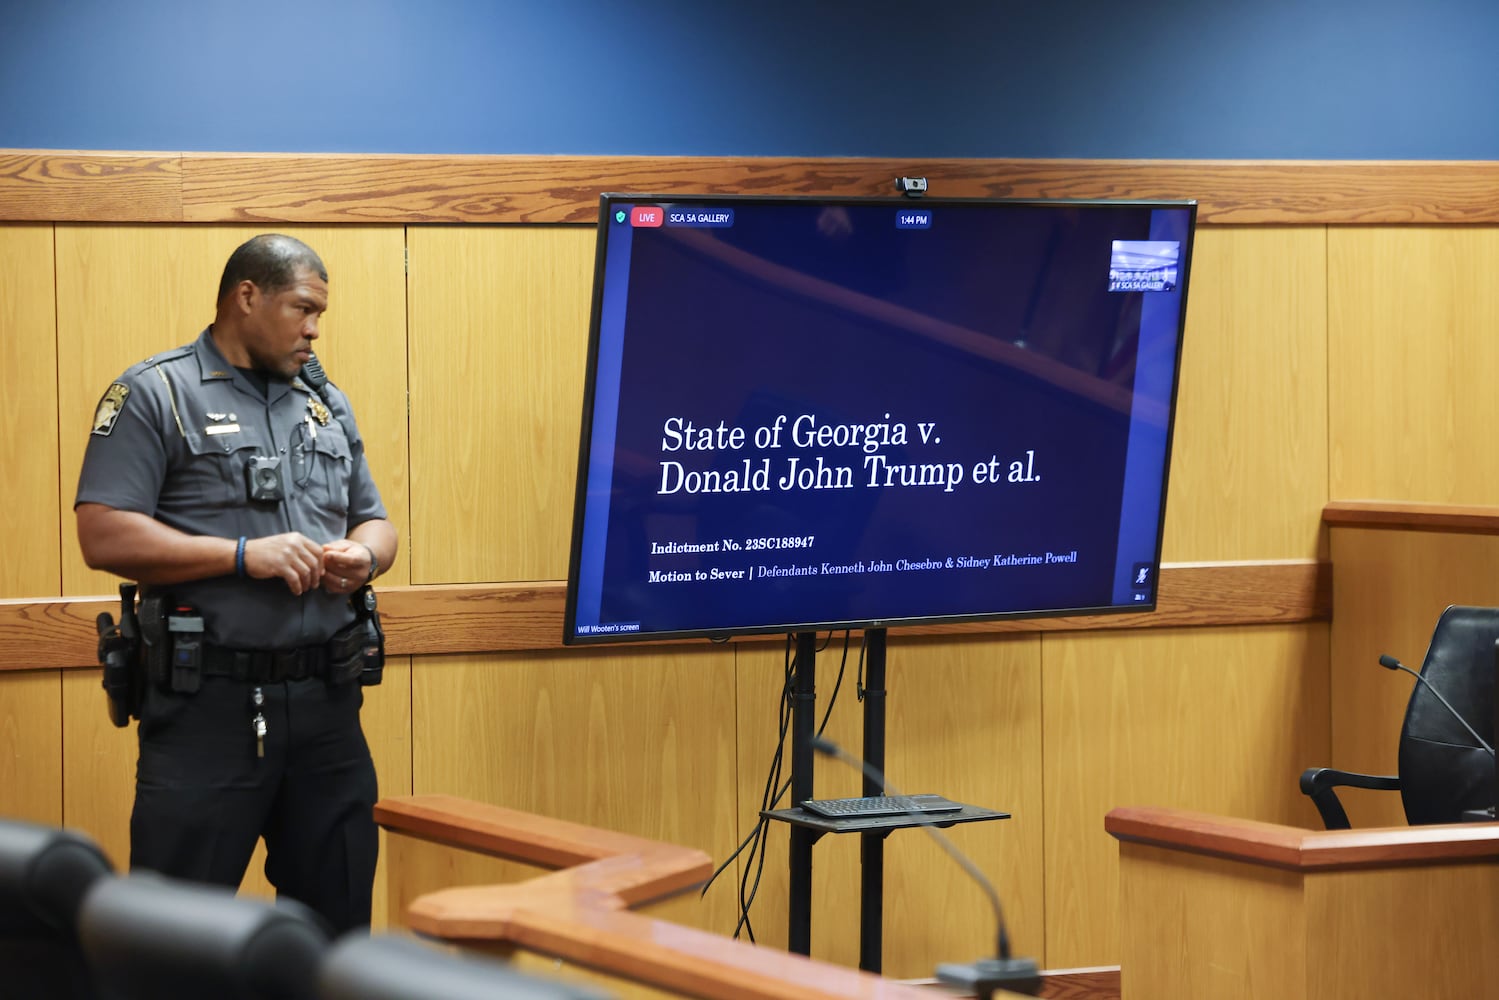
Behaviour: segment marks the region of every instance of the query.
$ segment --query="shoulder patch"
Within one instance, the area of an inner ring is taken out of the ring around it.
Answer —
[[[130,392],[129,386],[121,382],[114,382],[106,391],[97,406],[93,421],[92,434],[106,436],[110,434],[125,404]]]

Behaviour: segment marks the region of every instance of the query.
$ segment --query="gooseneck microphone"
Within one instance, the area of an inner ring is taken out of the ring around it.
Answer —
[[[987,1000],[996,988],[1036,996],[1042,984],[1036,961],[1031,959],[1011,957],[1010,942],[999,897],[992,884],[971,860],[964,855],[934,823],[933,818],[913,810],[907,810],[906,814],[929,832],[939,845],[983,890],[993,910],[997,928],[997,957],[982,959],[968,965],[943,963],[936,968],[937,978],[945,983],[970,989],[979,1000]],[[886,794],[900,800],[901,796],[888,782],[883,774],[867,762],[848,753],[831,740],[814,734],[811,741],[812,748],[822,754],[833,757],[854,768],[883,789]]]
[[[1455,709],[1432,683],[1419,673],[1411,669],[1392,656],[1386,654],[1379,657],[1380,665],[1393,671],[1399,670],[1411,674],[1419,683],[1424,685],[1467,730],[1482,748],[1492,757],[1495,753],[1494,749],[1481,737],[1470,723]]]

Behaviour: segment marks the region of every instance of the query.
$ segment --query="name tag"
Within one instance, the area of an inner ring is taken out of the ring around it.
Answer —
[[[220,435],[240,432],[240,426],[237,423],[233,424],[218,424],[207,426],[204,432],[209,435]]]

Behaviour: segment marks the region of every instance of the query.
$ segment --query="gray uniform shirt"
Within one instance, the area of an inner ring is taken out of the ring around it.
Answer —
[[[150,358],[128,370],[106,392],[96,412],[83,463],[76,500],[145,514],[188,534],[236,539],[298,531],[320,544],[344,537],[358,523],[387,516],[370,473],[346,397],[332,385],[325,386],[328,406],[299,378],[289,383],[271,380],[266,397],[225,360],[206,329],[193,344]],[[323,642],[354,617],[347,598],[317,590],[294,596],[282,579],[242,579],[233,574],[170,586],[174,600],[196,606],[204,615],[207,641],[239,649],[288,649]],[[278,502],[250,501],[246,470],[253,455],[278,457],[284,498]],[[351,441],[339,414],[345,417],[355,436]]]

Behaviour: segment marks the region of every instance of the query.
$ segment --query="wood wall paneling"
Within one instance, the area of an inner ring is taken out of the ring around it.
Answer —
[[[892,783],[902,792],[935,791],[956,800],[1010,813],[1010,819],[955,826],[945,834],[987,876],[1002,899],[1014,949],[1048,967],[1045,921],[1044,849],[1041,636],[1017,635],[1000,641],[975,637],[934,639],[895,637],[889,642],[886,769]],[[884,900],[886,973],[901,978],[932,976],[939,962],[967,963],[991,955],[998,931],[988,897],[930,836],[917,829],[887,838]],[[846,928],[849,921],[833,909],[823,918]],[[859,793],[857,782],[846,786],[850,795]]]
[[[593,232],[579,227],[507,229],[420,227],[410,230],[411,462],[413,529],[412,582],[425,584],[499,580],[554,580],[566,577],[591,291]]]
[[[1499,908],[1489,905],[1452,906],[1452,900],[1492,900],[1499,897],[1499,866],[1489,863],[1413,867],[1382,872],[1378,878],[1361,877],[1357,872],[1337,872],[1308,878],[1306,923],[1320,930],[1323,945],[1308,964],[1306,997],[1354,1000],[1374,996],[1466,997],[1491,994],[1499,977],[1499,953],[1487,945],[1499,934]]]
[[[1499,606],[1499,536],[1336,527],[1330,531],[1333,558],[1338,568],[1334,583],[1337,614],[1331,623],[1331,756],[1315,764],[1368,773],[1396,774],[1398,736],[1415,679],[1380,667],[1378,657],[1388,653],[1419,672],[1433,629],[1443,609],[1450,604]],[[1403,825],[1405,820],[1399,794],[1340,788],[1339,795],[1354,827]]]
[[[53,233],[50,226],[0,225],[0,429],[0,509],[6,512],[6,540],[0,564],[0,598],[61,594],[56,382],[57,376]],[[55,670],[0,675],[0,815],[53,823],[62,821],[61,679]]]
[[[1119,961],[1117,854],[1102,824],[1106,812],[1120,803],[1147,803],[1309,827],[1318,825],[1315,810],[1296,787],[1300,771],[1327,758],[1328,744],[1327,626],[1313,625],[1243,629],[1165,630],[1141,634],[1080,633],[1042,638],[1047,962],[1057,968]]]
[[[1491,373],[1499,367],[1499,284],[1492,279],[1499,266],[1499,226],[1439,227],[1334,228],[1328,242],[1329,328],[1330,498],[1423,501],[1454,504],[1490,504],[1499,500],[1499,456],[1482,442],[1499,420],[1499,393],[1494,392]]]
[[[423,657],[413,663],[413,792],[450,794],[697,848],[720,860],[728,857],[735,846],[734,648],[703,646],[692,650],[608,649],[581,654],[542,653]],[[701,900],[693,893],[665,904],[660,917],[724,933],[733,930],[732,899],[726,892]]]
[[[7,527],[4,559],[0,559],[0,598],[61,594],[58,542],[59,510],[57,356],[53,234],[50,226],[0,226],[0,424],[5,430],[0,436],[0,510],[5,510]]]
[[[1164,559],[1172,560],[1315,558],[1319,555],[1320,510],[1327,499],[1326,233],[1321,227],[1200,228],[1193,253],[1164,542]]]
[[[63,750],[63,766],[60,782],[63,823],[86,832],[96,840],[119,869],[125,868],[129,860],[129,822],[134,796],[137,743],[135,722],[124,728],[116,728],[109,720],[97,669],[62,671],[61,735]]]
[[[374,760],[381,797],[413,794],[413,761],[411,695],[412,657],[387,656],[382,684],[365,688],[361,722]],[[374,891],[374,926],[386,926],[389,906],[386,896],[391,859],[387,850],[389,839],[383,830]]]
[[[62,679],[58,670],[0,672],[0,816],[56,825],[64,821],[63,801]]]
[[[1334,994],[1306,991],[1307,966],[1320,959],[1307,954],[1307,910],[1302,901],[1302,874],[1212,858],[1178,855],[1153,846],[1125,843],[1118,845],[1121,862],[1120,892],[1127,914],[1149,919],[1133,919],[1125,929],[1127,962],[1121,964],[1121,990],[1126,997],[1188,996],[1232,1000],[1325,997]],[[1328,913],[1327,919],[1335,922],[1345,917]],[[1378,990],[1368,995],[1395,995]]]

